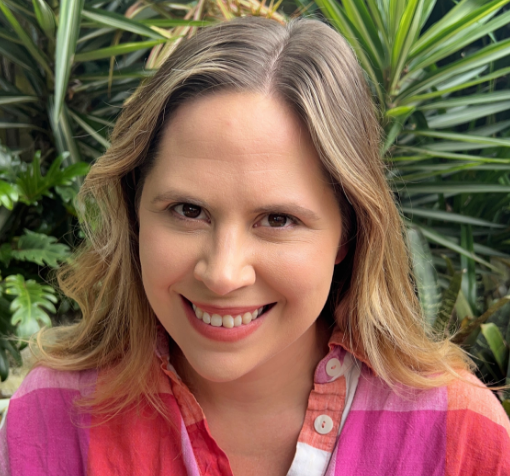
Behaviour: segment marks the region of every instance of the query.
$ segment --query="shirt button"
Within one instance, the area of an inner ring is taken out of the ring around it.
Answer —
[[[329,433],[333,428],[333,422],[331,418],[327,415],[320,415],[315,419],[314,423],[314,427],[316,431],[320,434],[324,435]]]
[[[326,367],[326,371],[327,375],[333,378],[339,377],[342,373],[342,365],[338,359],[336,358],[331,358],[327,363]]]

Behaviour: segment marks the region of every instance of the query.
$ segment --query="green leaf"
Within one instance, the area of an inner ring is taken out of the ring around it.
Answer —
[[[54,305],[57,301],[54,289],[50,286],[40,284],[33,280],[26,280],[21,274],[8,276],[5,281],[6,283],[6,294],[16,296],[10,305],[10,309],[13,314],[11,320],[12,325],[17,326],[17,333],[19,337],[27,338],[39,330],[40,324],[51,326],[51,321],[47,311],[54,313],[57,312]]]
[[[451,127],[473,121],[477,119],[510,109],[510,100],[493,104],[486,104],[479,106],[468,107],[433,116],[429,116],[427,120],[429,127],[438,129]]]
[[[510,147],[510,139],[496,138],[480,136],[469,134],[445,132],[430,130],[415,130],[412,134],[425,137],[431,137],[435,138],[462,142],[479,145],[483,147]],[[433,150],[443,150],[439,148],[441,143],[435,143],[433,144],[427,144],[427,147]]]
[[[421,22],[421,16],[424,4],[424,0],[408,0],[398,28],[396,32],[395,40],[393,45],[391,57],[391,70],[392,77],[389,88],[390,92],[394,90],[401,76],[402,71],[408,59],[408,54],[415,39]]]
[[[506,368],[508,364],[508,356],[509,352],[508,347],[498,327],[493,323],[486,324],[481,324],[481,331],[486,340],[498,366],[502,372],[506,374]]]
[[[58,123],[67,91],[67,87],[76,47],[79,31],[81,12],[83,8],[83,0],[60,0],[60,11],[55,54],[55,96],[53,114],[53,122]]]
[[[460,328],[456,335],[453,337],[452,341],[460,345],[471,333],[475,331],[484,323],[495,313],[509,302],[510,302],[510,294],[498,300],[496,303],[495,303],[486,311],[479,317]]]
[[[484,163],[490,163],[506,165],[510,163],[510,159],[505,159],[486,157],[473,155],[453,153],[434,150],[424,147],[413,147],[405,146],[400,148],[400,149],[421,154],[414,160],[421,160],[427,157],[432,157],[475,162],[479,164]],[[396,157],[391,160],[400,159]],[[408,157],[407,160],[411,160],[411,158]]]
[[[472,25],[483,22],[483,20],[492,15],[502,8],[510,0],[494,0],[483,5],[479,8],[475,8],[481,3],[479,0],[464,0],[450,11],[444,18],[435,24],[416,42],[411,51],[411,57],[421,54],[425,55],[438,46],[445,43],[460,32],[465,31]],[[456,20],[449,22],[444,20],[452,13],[452,18],[456,16]],[[467,12],[461,16],[458,14],[459,9]],[[466,11],[468,4],[470,10],[474,7],[473,11]]]
[[[162,40],[155,40],[136,42],[119,44],[119,45],[108,47],[82,53],[76,54],[74,59],[77,62],[91,61],[99,59],[108,58],[114,56],[122,55],[138,50],[151,48],[157,45],[169,41],[162,38]]]
[[[53,268],[57,268],[60,262],[66,261],[70,254],[70,250],[68,246],[62,243],[58,243],[55,237],[37,233],[31,231],[26,229],[25,234],[20,237],[17,245],[17,249],[12,249],[12,257],[17,260],[33,262],[41,266],[48,265]]]
[[[426,75],[422,80],[415,82],[401,93],[397,98],[400,100],[435,86],[440,83],[452,77],[473,69],[486,65],[510,54],[510,38],[498,43],[490,45],[469,56],[455,62],[446,65]],[[407,81],[412,73],[408,73],[402,80],[402,82]]]
[[[3,13],[18,36],[23,43],[23,44],[32,56],[41,66],[45,71],[49,78],[53,79],[53,72],[49,65],[49,61],[43,51],[38,48],[10,10],[6,5],[4,0],[0,0],[0,9]]]
[[[433,326],[434,330],[440,335],[445,335],[449,325],[458,296],[460,291],[463,273],[463,271],[457,271],[452,277],[448,288],[444,293],[440,308]]]
[[[63,186],[71,184],[74,178],[85,175],[89,169],[89,165],[85,163],[81,162],[76,163],[64,168],[60,168],[64,159],[63,155],[56,158],[49,168],[45,176],[41,175],[40,162],[40,154],[35,154],[33,161],[27,168],[27,170],[18,174],[17,183],[20,195],[20,200],[27,204],[31,204],[38,201],[45,195],[52,197],[51,189],[58,185]]]
[[[0,247],[0,261],[5,264],[6,267],[9,267],[10,262],[12,259],[12,247],[10,243],[3,243]]]
[[[0,204],[7,208],[7,209],[12,210],[15,203],[18,201],[19,197],[18,189],[13,185],[2,180],[0,180]]]
[[[510,185],[474,183],[466,183],[446,182],[440,184],[436,182],[432,183],[411,184],[406,184],[405,189],[405,193],[409,194],[424,193],[449,193],[453,194],[464,193],[510,193]]]
[[[360,35],[350,21],[346,16],[344,11],[340,4],[334,0],[316,0],[316,3],[324,15],[331,23],[349,42],[354,49],[357,57],[359,61],[371,79],[371,83],[375,90],[381,104],[385,104],[384,95],[380,86],[383,82],[380,71],[375,69],[374,64],[371,57],[365,49],[365,46],[360,44]]]
[[[510,418],[510,400],[507,399],[502,402],[502,405],[508,417]]]
[[[485,220],[445,211],[429,209],[405,207],[401,207],[403,212],[411,216],[417,216],[439,221],[443,221],[479,226],[498,228],[505,228],[505,225],[503,225]]]
[[[143,36],[147,36],[154,39],[162,39],[164,37],[147,26],[137,21],[128,18],[122,15],[104,10],[99,9],[89,10],[84,9],[81,13],[83,17],[101,24],[118,29],[131,32]]]
[[[419,55],[410,64],[409,71],[416,71],[420,69],[425,68],[447,57],[460,50],[466,46],[508,24],[510,17],[510,11],[507,11],[489,22],[485,23],[481,22],[477,25],[475,25],[470,28],[460,28],[454,38],[446,42],[438,42],[435,47],[430,52]]]
[[[441,165],[435,166],[437,167],[434,171],[433,166],[423,166],[426,167],[422,172],[411,174],[406,174],[394,177],[392,179],[395,184],[395,187],[397,187],[398,183],[409,183],[413,181],[419,181],[430,178],[435,176],[439,176],[450,175],[462,171],[475,168],[477,164],[475,163],[466,163],[454,166],[448,165],[445,167],[441,167]],[[405,167],[399,167],[400,170],[405,170]]]
[[[73,120],[106,149],[110,148],[110,142],[98,133],[96,129],[89,125],[79,114],[74,112],[70,110],[69,113]]]
[[[55,38],[56,24],[55,16],[52,10],[48,4],[43,0],[32,0],[33,5],[37,21],[47,37],[52,40]]]
[[[436,318],[440,302],[440,293],[438,292],[437,277],[436,271],[433,265],[433,259],[428,244],[423,235],[416,227],[409,227],[407,231],[407,239],[412,258],[414,274],[418,291],[418,294],[422,309],[427,322],[432,325]]]
[[[382,149],[379,151],[382,157],[390,148],[394,143],[404,126],[405,122],[408,118],[414,111],[414,107],[404,106],[406,107],[399,107],[386,110],[386,116],[392,119],[392,122],[389,123],[389,129],[385,136],[385,137]]]
[[[461,289],[467,300],[471,308],[472,309],[476,309],[476,280],[475,263],[473,259],[464,255],[460,255],[461,267],[467,271],[463,277]],[[461,247],[474,254],[474,245],[471,225],[461,224]]]
[[[510,254],[505,253],[490,247],[483,245],[479,243],[474,243],[473,248],[474,252],[488,256],[493,256],[505,258],[510,259]]]
[[[384,52],[379,37],[377,29],[363,1],[357,0],[343,0],[344,11],[347,17],[358,33],[359,37],[367,47],[367,53],[370,54],[373,61],[377,66],[379,70],[383,69]]]
[[[463,97],[459,97],[447,99],[420,106],[417,109],[422,111],[427,110],[432,110],[452,108],[454,107],[469,106],[479,104],[485,105],[486,104],[497,103],[510,100],[510,91],[498,91],[491,93],[467,95]]]
[[[483,76],[471,81],[463,81],[459,84],[458,84],[444,88],[441,84],[437,90],[427,93],[409,97],[399,102],[402,106],[407,104],[420,102],[449,94],[486,82],[505,76],[510,73],[510,67],[498,70],[490,74]],[[486,67],[482,68],[486,70]]]
[[[481,258],[477,255],[465,249],[457,244],[453,242],[447,237],[430,228],[420,225],[418,227],[426,238],[433,242],[443,246],[462,255],[464,255],[483,265],[501,275],[501,270],[487,261]]]
[[[24,49],[13,43],[0,38],[0,54],[4,57],[8,59],[22,68],[28,71],[35,71],[36,66],[32,59],[26,54]]]
[[[35,96],[27,96],[29,95],[24,96],[5,94],[0,94],[0,107],[5,105],[18,104],[28,103],[35,102],[39,101],[39,98]]]
[[[60,130],[65,141],[66,147],[70,154],[71,163],[72,162],[76,163],[81,161],[81,154],[79,148],[75,139],[75,134],[71,122],[68,108],[66,104],[64,103],[61,111],[59,125]]]

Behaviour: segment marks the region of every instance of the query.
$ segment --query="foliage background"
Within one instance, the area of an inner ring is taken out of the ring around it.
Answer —
[[[19,365],[22,342],[7,337],[26,338],[43,325],[52,325],[80,318],[77,306],[58,293],[51,273],[82,239],[73,201],[90,164],[109,146],[108,135],[122,106],[142,81],[152,75],[182,39],[193,35],[199,28],[240,15],[261,15],[282,22],[292,16],[309,15],[327,22],[344,35],[356,51],[372,89],[385,133],[381,154],[387,165],[387,174],[406,221],[416,277],[416,286],[427,320],[438,335],[449,335],[471,352],[479,367],[480,376],[489,384],[510,383],[509,349],[510,335],[510,174],[510,0],[334,0],[270,0],[208,0],[182,1],[0,0],[0,291],[0,378],[7,379],[10,365]],[[510,415],[510,398],[505,391],[496,392]]]

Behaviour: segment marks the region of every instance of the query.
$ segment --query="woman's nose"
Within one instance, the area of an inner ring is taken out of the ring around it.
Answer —
[[[211,237],[211,241],[207,244],[203,254],[198,261],[194,270],[194,275],[197,280],[201,281],[212,291],[218,295],[226,295],[235,290],[255,283],[256,276],[248,251],[239,233],[230,231],[216,234]]]

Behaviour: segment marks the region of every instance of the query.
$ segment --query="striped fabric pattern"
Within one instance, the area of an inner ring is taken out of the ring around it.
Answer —
[[[500,404],[489,390],[458,381],[449,386],[426,391],[419,391],[401,386],[392,390],[371,370],[362,354],[348,347],[337,329],[330,339],[330,351],[316,369],[314,387],[309,397],[308,407],[288,476],[351,476],[433,476],[510,476],[510,423]],[[202,410],[189,390],[176,374],[168,359],[168,343],[166,334],[161,328],[155,358],[161,366],[159,386],[161,397],[171,418],[170,422],[147,408],[128,408],[120,415],[100,425],[94,416],[76,410],[72,400],[81,395],[86,395],[94,389],[99,376],[98,371],[60,372],[45,368],[36,368],[27,377],[11,401],[5,423],[0,430],[0,476],[107,476],[111,475],[156,476],[232,476],[228,459],[211,435]],[[323,435],[315,429],[316,420],[326,415],[333,422],[332,429]],[[478,382],[474,376],[467,375],[467,379]]]

